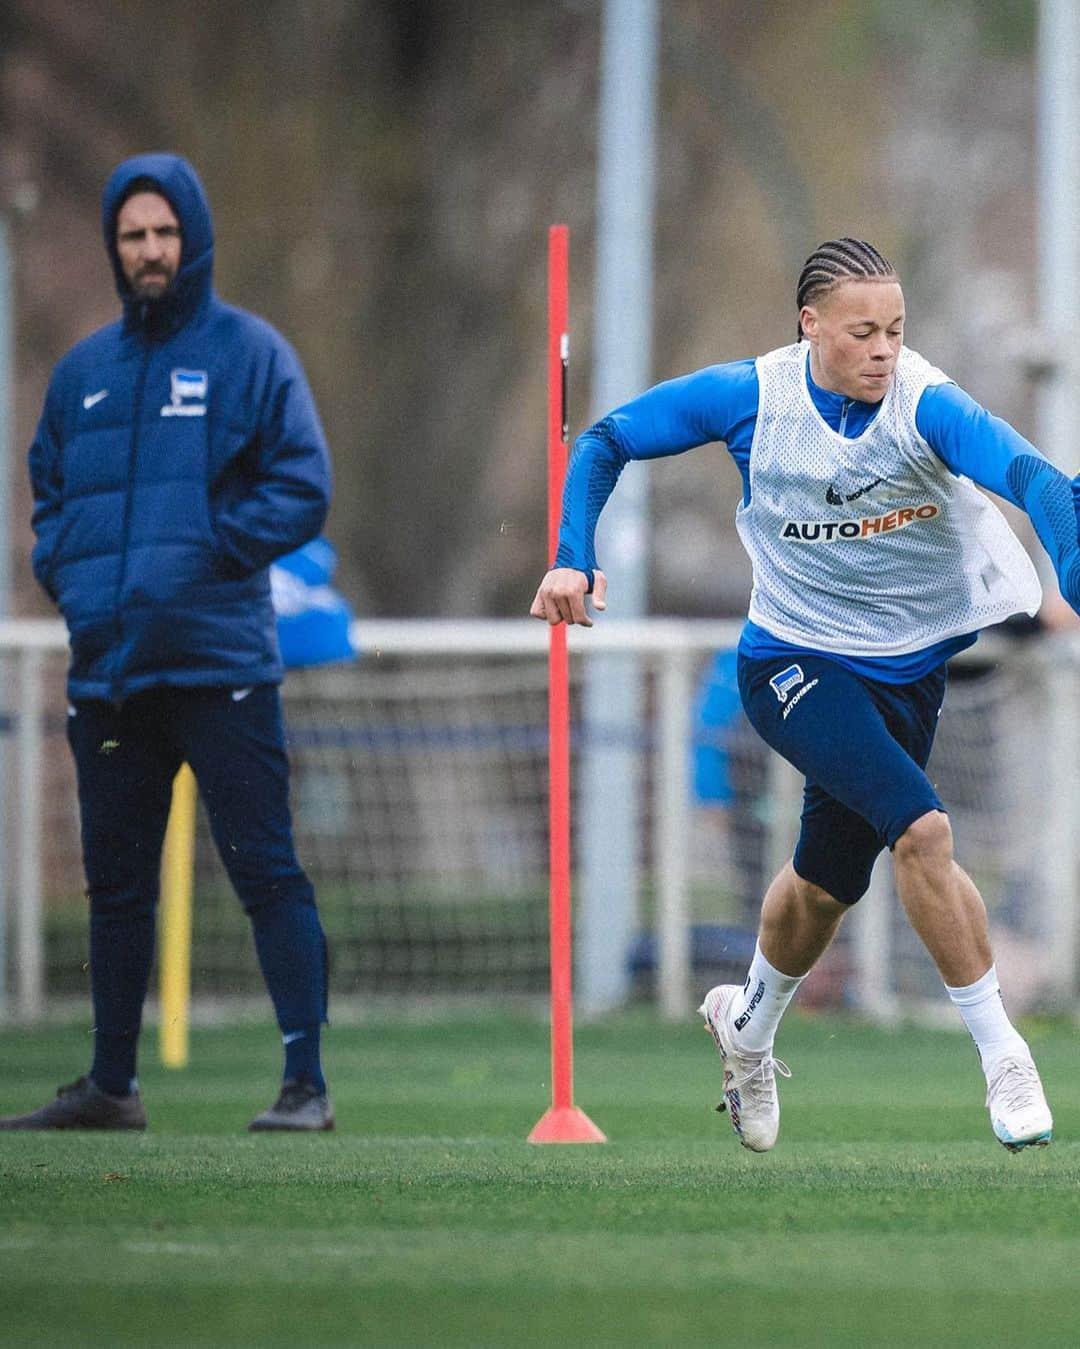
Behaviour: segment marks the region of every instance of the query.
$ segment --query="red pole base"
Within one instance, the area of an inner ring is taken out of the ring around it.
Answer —
[[[550,1107],[527,1137],[529,1143],[601,1143],[607,1141],[606,1135],[595,1125],[581,1109],[575,1106],[561,1107]]]

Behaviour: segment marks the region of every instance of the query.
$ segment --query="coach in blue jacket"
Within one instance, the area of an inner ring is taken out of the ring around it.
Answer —
[[[279,685],[282,674],[268,574],[269,564],[318,534],[327,513],[331,481],[327,447],[303,370],[292,348],[265,321],[220,301],[212,290],[213,230],[205,192],[192,166],[173,154],[140,154],[117,167],[104,192],[104,233],[124,316],[76,345],[56,366],[29,459],[34,499],[34,573],[64,614],[70,634],[69,737],[77,768],[84,858],[90,905],[90,962],[95,1028],[91,1070],[39,1111],[0,1123],[7,1128],[145,1128],[146,1118],[136,1084],[136,1045],[151,967],[160,859],[174,775],[185,760],[194,770],[219,852],[253,926],[257,951],[285,1044],[284,1082],[277,1102],[250,1124],[253,1129],[329,1129],[334,1123],[318,1054],[326,1004],[326,947],[312,888],[293,851]]]

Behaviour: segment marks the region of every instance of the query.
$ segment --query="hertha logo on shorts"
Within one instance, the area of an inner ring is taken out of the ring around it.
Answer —
[[[805,677],[801,666],[797,664],[791,664],[768,681],[781,704],[786,701],[791,690],[804,682]]]

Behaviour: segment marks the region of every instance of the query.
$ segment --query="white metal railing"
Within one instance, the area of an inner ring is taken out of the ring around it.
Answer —
[[[687,772],[694,657],[734,644],[740,623],[661,619],[627,621],[605,618],[591,630],[571,629],[571,652],[635,652],[655,670],[657,694],[654,851],[657,890],[658,998],[664,1016],[685,1017],[690,1000],[690,961],[686,863],[691,804]],[[1054,991],[1068,1005],[1075,1004],[1080,945],[1080,634],[1072,633],[1017,649],[988,633],[978,645],[977,659],[1022,660],[1046,682],[1045,723],[1032,731],[1030,750],[1044,764],[1041,860],[1045,931],[1055,934],[1044,955]],[[8,801],[10,854],[4,877],[16,887],[5,906],[14,923],[10,960],[15,986],[9,1009],[21,1020],[37,1020],[45,1011],[45,967],[43,955],[43,660],[67,646],[63,623],[45,620],[0,621],[0,656],[8,666],[14,761],[6,763],[6,781],[17,789],[17,802]],[[362,657],[543,654],[548,638],[545,624],[526,620],[361,620],[353,633]],[[889,977],[891,949],[889,910],[880,893],[888,887],[886,863],[875,869],[874,889],[880,900],[860,905],[852,922],[854,989],[860,1007],[886,1019],[898,1010]],[[774,755],[769,864],[778,865],[789,855],[801,803],[799,776]],[[4,925],[0,920],[0,961],[4,960]]]
[[[0,620],[0,652],[15,660],[14,764],[7,781],[15,786],[17,799],[14,810],[8,805],[15,827],[7,836],[14,859],[5,858],[4,913],[0,915],[0,960],[7,964],[8,913],[14,918],[11,963],[16,979],[14,1010],[20,1021],[39,1020],[45,1009],[44,923],[42,891],[42,745],[42,664],[46,654],[67,649],[65,625],[55,620]],[[10,893],[11,877],[15,885],[14,898]]]

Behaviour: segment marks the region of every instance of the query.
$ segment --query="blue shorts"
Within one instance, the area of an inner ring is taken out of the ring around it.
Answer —
[[[875,859],[884,847],[892,848],[910,824],[928,812],[945,809],[925,772],[947,683],[944,664],[911,684],[894,685],[863,678],[823,655],[800,655],[796,663],[779,657],[756,659],[739,656],[739,689],[748,718],[763,740],[806,777],[800,835],[793,861],[796,873],[843,903],[852,905],[866,892]]]

